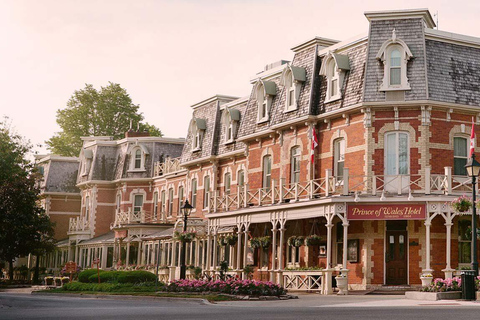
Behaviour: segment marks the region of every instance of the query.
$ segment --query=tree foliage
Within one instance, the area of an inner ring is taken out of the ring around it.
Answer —
[[[13,275],[13,262],[15,258],[32,253],[38,255],[42,254],[53,249],[53,236],[54,232],[53,225],[38,203],[39,190],[36,186],[36,175],[34,167],[26,158],[27,153],[31,150],[31,145],[23,140],[20,136],[14,133],[8,121],[0,122],[0,259],[9,263],[10,279]]]
[[[62,130],[54,135],[51,139],[46,142],[49,149],[55,154],[67,156],[78,156],[82,144],[81,137],[86,136],[113,136],[115,140],[122,138],[130,126],[131,122],[141,130],[148,130],[152,136],[162,136],[161,131],[154,126],[147,123],[142,123],[143,119],[143,115],[138,110],[140,105],[135,105],[126,91],[118,84],[109,82],[109,85],[98,90],[94,88],[91,84],[86,84],[84,89],[75,91],[67,103],[67,108],[57,111],[57,122]]]

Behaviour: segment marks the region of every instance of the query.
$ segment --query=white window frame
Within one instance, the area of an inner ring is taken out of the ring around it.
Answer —
[[[130,163],[130,167],[129,171],[145,171],[145,153],[142,149],[141,147],[137,146],[131,150],[130,155],[131,158]],[[141,161],[139,162],[140,166],[138,168],[137,165],[137,160]],[[136,156],[139,155],[139,157]]]
[[[90,219],[90,196],[87,195],[85,198],[85,212],[84,219],[85,221],[89,221]]]
[[[196,206],[197,197],[198,185],[197,180],[196,178],[191,180],[191,204],[194,209],[192,209],[192,211],[195,210]]]
[[[292,185],[300,182],[301,164],[301,150],[300,146],[295,146],[291,148],[290,157],[290,181]]]
[[[455,159],[460,159],[465,160],[465,164],[467,163],[468,159],[468,148],[469,146],[467,137],[459,136],[454,136],[453,141],[454,162],[453,169],[453,174],[456,175],[466,176],[467,174],[465,167],[462,167],[462,170],[460,170],[463,174],[459,174],[457,166],[455,166]],[[455,154],[455,140],[456,140],[459,139],[464,140],[465,146],[465,155],[461,155]]]
[[[204,183],[203,188],[204,186],[204,192],[203,207],[204,209],[208,209],[208,200],[210,193],[210,176],[208,175],[207,174],[204,178]]]
[[[265,95],[265,90],[263,85],[262,85],[257,88],[257,104],[258,108],[257,123],[261,123],[269,120],[269,114],[268,109],[269,105],[268,100],[268,96]]]
[[[384,137],[385,145],[384,151],[385,153],[384,169],[385,175],[406,175],[410,174],[410,162],[409,133],[405,131],[393,131],[385,133],[385,139]],[[389,173],[388,163],[388,151],[389,147],[388,136],[395,135],[395,156],[396,154],[395,163],[395,168],[396,168],[394,173]],[[406,172],[400,173],[400,149],[399,143],[400,139],[400,135],[405,135],[407,140],[406,153],[406,157],[407,161],[406,162],[407,168]]]
[[[242,169],[237,172],[237,184],[239,187],[243,187],[245,184],[245,177],[244,170]]]
[[[332,56],[327,62],[326,78],[327,80],[327,92],[325,102],[329,102],[337,100],[341,98],[341,81],[338,68],[337,67],[335,59]],[[331,92],[335,89],[335,93]]]
[[[231,191],[231,174],[230,172],[226,172],[224,175],[224,190],[225,194],[229,195]]]
[[[133,201],[132,206],[132,212],[134,213],[138,212],[140,213],[143,209],[144,199],[144,195],[142,194],[134,194],[132,198]],[[141,197],[141,205],[139,206],[136,205],[136,199],[137,197]]]
[[[153,219],[156,220],[158,219],[158,199],[159,201],[158,191],[155,191],[153,197]]]
[[[292,111],[297,110],[298,106],[297,105],[297,92],[295,82],[293,78],[293,74],[290,70],[289,72],[285,74],[285,90],[286,94],[285,101],[285,111],[283,112],[288,112]]]
[[[166,192],[167,191],[163,190],[161,192],[160,198],[161,196],[161,212],[162,214],[166,213]]]
[[[172,186],[168,191],[168,216],[171,217],[173,213],[173,208],[174,190]]]
[[[183,209],[181,209],[184,203],[183,199],[184,197],[184,185],[183,187],[182,185],[178,187],[178,201],[179,207],[178,205],[178,210],[177,212],[181,214],[182,213],[181,210]]]
[[[120,212],[121,204],[121,194],[117,194],[116,197],[116,212]]]
[[[342,180],[343,182],[343,168],[345,168],[344,164],[345,160],[345,151],[346,147],[345,140],[344,138],[339,138],[334,140],[334,171],[333,169],[334,177],[338,180]]]
[[[267,190],[270,190],[271,186],[271,181],[272,161],[272,156],[270,155],[265,155],[262,160],[262,187]],[[267,158],[268,160],[270,165],[268,167],[267,164]]]

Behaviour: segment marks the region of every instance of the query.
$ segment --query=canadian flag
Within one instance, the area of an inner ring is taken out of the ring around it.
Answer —
[[[472,126],[470,140],[470,153],[469,157],[471,158],[474,152],[476,136],[475,137],[474,125],[473,116],[472,119]]]
[[[313,133],[313,137],[311,149],[311,162],[313,165],[314,161],[314,157],[315,149],[318,145],[318,141],[316,133],[316,131],[313,127],[312,131]]]

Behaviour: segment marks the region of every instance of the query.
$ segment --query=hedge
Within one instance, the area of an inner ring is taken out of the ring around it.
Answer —
[[[135,271],[106,271],[100,270],[100,283],[133,283],[154,282],[156,278],[155,274],[151,273],[151,272],[139,270]],[[96,269],[88,269],[80,273],[78,278],[80,282],[85,283],[98,283],[98,275]]]
[[[287,290],[280,286],[271,282],[248,280],[230,279],[226,280],[205,281],[201,280],[175,280],[161,289],[168,292],[214,292],[227,294],[240,295],[267,296],[277,296],[286,294]]]
[[[129,284],[109,283],[103,283],[99,284],[94,283],[90,283],[72,282],[65,285],[60,289],[65,291],[86,292],[125,292],[156,292],[156,287],[154,283]],[[160,282],[158,286],[160,287],[164,286],[164,284]]]

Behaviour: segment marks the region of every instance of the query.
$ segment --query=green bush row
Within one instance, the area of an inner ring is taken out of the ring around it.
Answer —
[[[86,292],[155,292],[156,288],[155,283],[126,284],[114,283],[88,283],[74,282],[66,284],[61,289],[65,291]],[[163,283],[159,283],[159,287],[165,286]]]
[[[97,269],[88,269],[81,272],[78,277],[79,282],[84,283],[97,283],[100,275],[100,282],[103,283],[131,283],[135,284],[136,283],[155,282],[156,278],[155,274],[151,273],[151,272],[139,270],[135,271],[106,271],[100,270],[100,274],[98,277]]]

